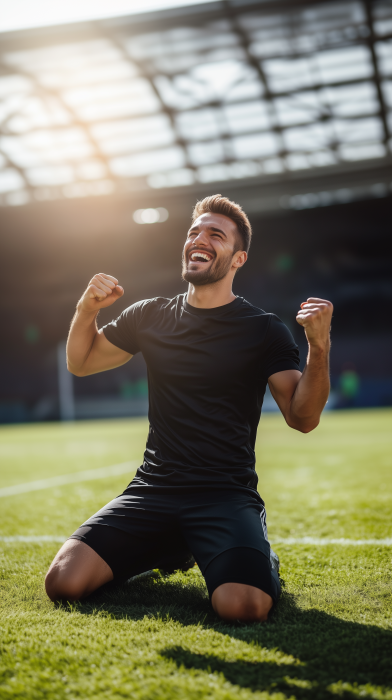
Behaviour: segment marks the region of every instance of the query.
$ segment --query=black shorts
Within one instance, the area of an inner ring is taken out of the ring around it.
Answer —
[[[131,483],[127,489],[84,523],[71,537],[83,541],[96,551],[112,570],[115,580],[122,581],[154,568],[164,568],[168,561],[185,556],[192,553],[205,579],[210,596],[217,587],[225,582],[241,583],[254,586],[269,594],[276,603],[279,593],[279,583],[275,575],[271,575],[270,550],[267,534],[265,508],[259,498],[230,491],[175,493],[159,493],[160,489],[154,486],[141,490]]]

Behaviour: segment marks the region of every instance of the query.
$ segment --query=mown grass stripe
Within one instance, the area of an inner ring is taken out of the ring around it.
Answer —
[[[61,486],[80,482],[105,478],[135,471],[140,465],[140,461],[131,461],[96,469],[81,471],[25,483],[17,484],[0,489],[0,498]]]

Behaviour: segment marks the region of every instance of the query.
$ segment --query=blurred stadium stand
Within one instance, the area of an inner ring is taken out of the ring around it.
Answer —
[[[231,0],[142,15],[0,34],[0,269],[2,333],[0,422],[55,419],[60,416],[58,364],[58,345],[65,339],[76,302],[94,272],[103,271],[118,277],[126,292],[120,303],[100,315],[102,325],[135,300],[157,295],[172,296],[187,289],[180,277],[181,248],[195,200],[218,191],[240,202],[252,220],[254,235],[249,261],[236,280],[235,291],[257,305],[280,316],[293,331],[304,359],[306,351],[302,330],[294,322],[299,303],[311,295],[327,297],[334,302],[332,369],[336,405],[347,405],[339,394],[339,376],[348,369],[359,377],[350,405],[392,405],[392,277],[391,273],[392,129],[392,4],[391,0],[310,2],[274,0],[241,3]],[[144,414],[147,408],[146,375],[143,359],[138,355],[124,367],[101,375],[73,380],[76,417]]]

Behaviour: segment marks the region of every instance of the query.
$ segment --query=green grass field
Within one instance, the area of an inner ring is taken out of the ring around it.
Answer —
[[[72,698],[157,700],[206,698],[226,700],[367,698],[392,699],[392,546],[327,542],[332,539],[367,540],[392,538],[392,413],[391,409],[327,413],[318,429],[307,436],[288,429],[279,415],[262,416],[256,450],[261,493],[266,501],[271,544],[281,557],[284,588],[278,607],[268,623],[247,625],[223,623],[213,614],[199,569],[164,577],[159,572],[117,588],[110,585],[81,604],[55,606],[44,596],[43,577],[60,543],[16,540],[17,536],[66,537],[92,513],[124,489],[129,480],[126,474],[1,497],[1,488],[142,458],[147,426],[145,419],[80,423],[1,427],[0,432],[1,586],[0,621],[0,698],[53,699]],[[327,540],[309,545],[300,541],[306,536]]]

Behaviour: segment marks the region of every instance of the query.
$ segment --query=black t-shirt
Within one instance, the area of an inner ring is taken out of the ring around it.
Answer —
[[[255,438],[268,377],[278,371],[299,369],[299,353],[290,331],[277,316],[265,312],[239,297],[229,304],[211,309],[197,308],[187,303],[187,294],[182,294],[173,299],[157,298],[141,301],[130,306],[115,320],[103,328],[104,335],[111,343],[133,355],[141,351],[147,364],[149,393],[149,431],[143,464],[136,474],[136,484],[150,484],[177,490],[185,488],[232,488],[254,492],[258,483],[255,468]]]

